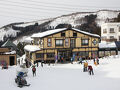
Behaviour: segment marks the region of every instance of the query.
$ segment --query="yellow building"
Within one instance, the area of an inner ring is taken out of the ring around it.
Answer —
[[[98,44],[100,36],[95,34],[93,34],[76,29],[72,28],[72,29],[61,28],[63,29],[59,29],[51,30],[35,34],[32,35],[33,40],[33,44],[31,45],[26,45],[24,48],[26,54],[27,60],[29,60],[33,62],[38,61],[39,61],[43,60],[47,62],[48,61],[54,61],[56,56],[58,60],[64,59],[62,60],[64,61],[70,61],[70,58],[73,57],[74,57],[75,60],[77,60],[77,57],[82,56],[84,58],[90,58],[94,56],[92,55],[97,55],[98,53]]]

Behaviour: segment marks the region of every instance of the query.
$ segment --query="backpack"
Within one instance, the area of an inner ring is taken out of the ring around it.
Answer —
[[[33,66],[32,71],[36,71],[36,68],[34,67]]]

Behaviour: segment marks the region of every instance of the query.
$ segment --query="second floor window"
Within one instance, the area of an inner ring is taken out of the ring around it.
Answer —
[[[67,37],[65,40],[65,46],[68,46],[69,44],[69,39]]]
[[[107,33],[107,30],[105,29],[103,29],[103,33]]]
[[[119,28],[119,33],[120,31],[120,26]]]
[[[48,47],[51,47],[52,46],[52,42],[51,38],[48,38],[47,44],[48,42]]]
[[[89,41],[88,43],[88,39],[82,39],[82,40],[81,44],[84,45],[88,45]]]
[[[75,47],[75,39],[71,39],[70,42],[70,47],[73,48]]]
[[[115,33],[114,30],[114,28],[110,28],[110,33]]]
[[[55,44],[56,42],[56,46],[63,46],[63,40],[56,40]]]

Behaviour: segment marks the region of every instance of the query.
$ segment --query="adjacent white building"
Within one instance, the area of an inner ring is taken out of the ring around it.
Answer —
[[[120,23],[117,23],[113,22],[115,23],[111,22],[113,23],[105,23],[101,25],[101,40],[104,41],[110,42],[115,41],[120,41]]]

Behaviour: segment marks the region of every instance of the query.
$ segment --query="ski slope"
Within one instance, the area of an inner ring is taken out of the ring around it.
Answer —
[[[16,66],[9,67],[9,69],[7,70],[1,70],[0,68],[0,88],[3,90],[120,90],[120,84],[119,86],[120,80],[120,56],[113,56],[111,57],[100,59],[100,65],[97,66],[93,65],[93,61],[88,61],[89,64],[93,66],[95,75],[89,75],[88,72],[83,72],[82,67],[83,69],[83,65],[79,64],[78,65],[75,61],[73,64],[67,63],[69,64],[59,64],[53,65],[52,63],[49,67],[47,64],[42,68],[40,65],[37,69],[37,76],[35,77],[32,76],[32,72],[30,67],[29,70],[29,74],[28,72],[27,82],[31,84],[31,86],[27,87],[19,88],[14,81],[14,79],[16,76]]]

